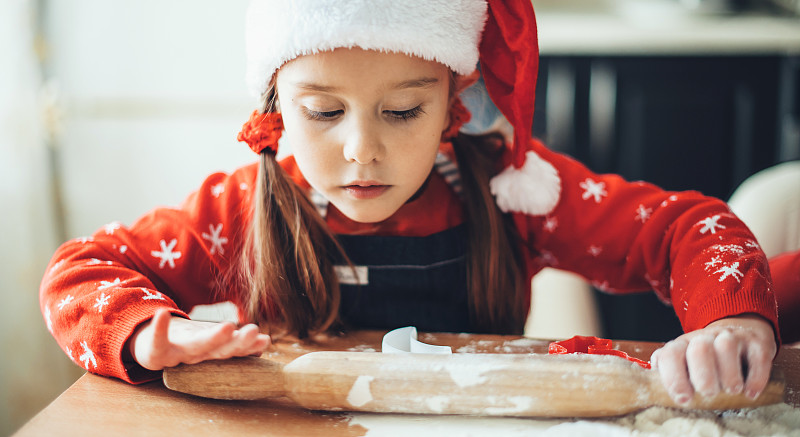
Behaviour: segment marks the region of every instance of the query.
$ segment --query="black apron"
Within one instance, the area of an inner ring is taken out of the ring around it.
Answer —
[[[337,237],[356,268],[355,275],[349,267],[340,265],[336,267],[342,294],[340,314],[346,326],[363,329],[391,329],[404,326],[416,326],[420,331],[449,332],[470,332],[466,279],[466,263],[467,241],[465,226],[461,225],[426,237],[339,235]]]

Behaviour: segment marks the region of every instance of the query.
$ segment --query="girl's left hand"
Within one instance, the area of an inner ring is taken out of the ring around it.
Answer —
[[[771,371],[772,361],[777,352],[777,346],[772,325],[763,318],[757,315],[748,314],[718,320],[701,329],[684,334],[655,351],[651,358],[652,367],[658,370],[662,381],[673,400],[681,405],[688,404],[696,392],[708,397],[714,396],[722,391],[731,394],[743,393],[752,399],[757,398],[767,385]]]

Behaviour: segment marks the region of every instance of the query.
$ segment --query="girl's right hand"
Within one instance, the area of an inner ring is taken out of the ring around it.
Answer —
[[[192,364],[207,360],[253,355],[260,355],[271,343],[270,336],[260,333],[257,325],[249,324],[238,329],[231,322],[219,323],[194,321],[179,317],[173,317],[167,309],[159,309],[151,320],[139,326],[130,339],[130,351],[134,360],[146,369],[157,371],[183,363]]]

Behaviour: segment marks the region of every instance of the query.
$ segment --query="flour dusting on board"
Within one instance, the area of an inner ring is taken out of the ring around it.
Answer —
[[[530,409],[534,403],[534,399],[529,396],[515,396],[507,397],[489,396],[488,401],[494,406],[485,408],[484,410],[487,415],[493,415],[497,416],[504,415],[512,415],[521,413]]]
[[[407,361],[400,363],[387,361],[379,366],[382,372],[390,373],[394,372],[405,373],[417,372],[424,373],[447,372],[453,382],[458,386],[462,388],[473,386],[485,383],[488,378],[488,373],[504,369],[510,366],[512,358],[496,354],[458,354],[451,355],[446,359],[434,359]]]
[[[450,404],[451,400],[450,396],[433,396],[435,397],[430,397],[424,400],[426,404],[433,412],[438,413],[443,412],[446,407]]]
[[[350,391],[347,398],[348,403],[354,407],[360,407],[370,402],[373,398],[370,389],[370,382],[375,378],[372,376],[361,375],[357,378]]]
[[[651,408],[638,413],[612,419],[570,420],[534,419],[490,417],[386,414],[358,413],[349,414],[349,425],[367,428],[366,437],[437,437],[441,436],[456,437],[492,436],[513,437],[541,436],[546,437],[658,437],[666,436],[695,437],[711,436],[740,437],[770,436],[781,437],[800,437],[800,409],[783,404],[757,408],[728,411],[683,411],[660,407]]]
[[[480,359],[484,357],[475,354],[474,358],[470,360],[449,361],[444,366],[449,373],[452,380],[461,388],[481,384],[486,382],[487,378],[484,374],[491,371],[501,370],[508,366],[491,359]]]

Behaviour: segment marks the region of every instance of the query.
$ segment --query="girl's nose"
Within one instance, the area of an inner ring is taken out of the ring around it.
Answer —
[[[382,142],[375,126],[369,121],[362,121],[356,123],[351,127],[344,144],[343,151],[345,159],[349,162],[354,162],[360,164],[367,164],[376,161],[381,161],[385,156],[385,147]]]

